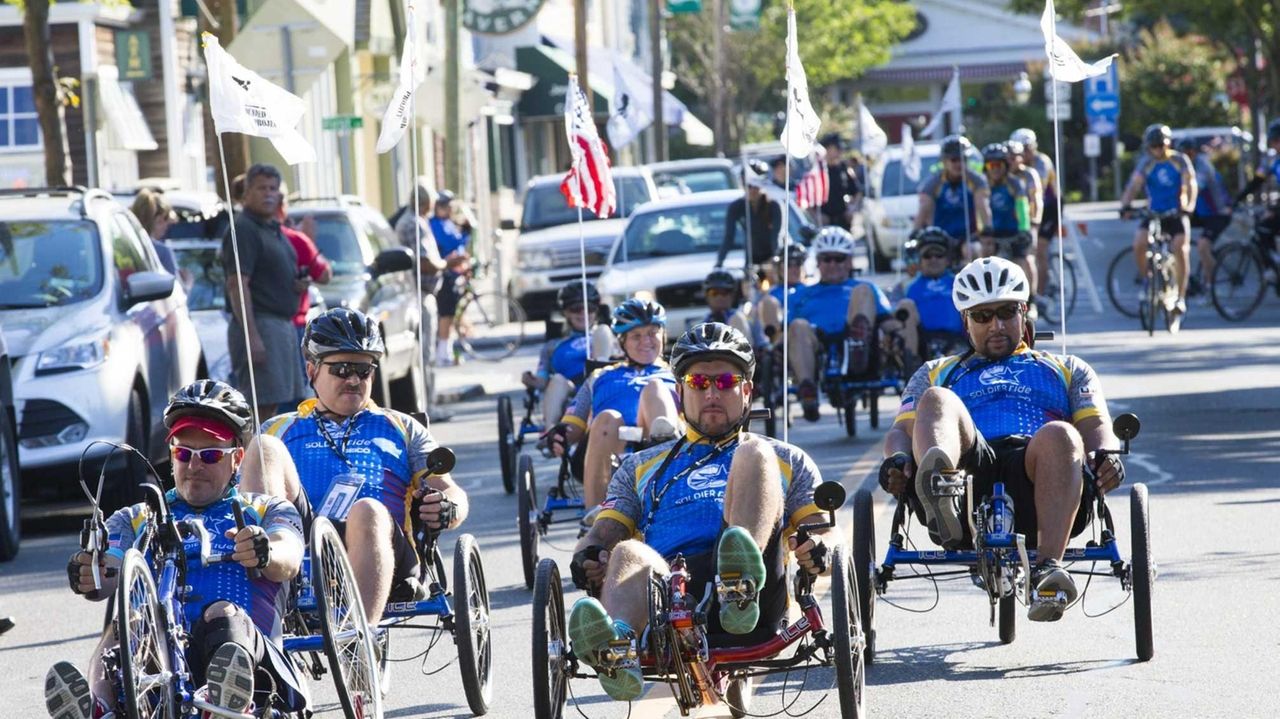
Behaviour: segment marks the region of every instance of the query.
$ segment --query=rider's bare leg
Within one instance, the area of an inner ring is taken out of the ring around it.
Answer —
[[[112,675],[108,673],[103,661],[103,655],[106,650],[118,645],[113,621],[104,631],[92,654],[88,667],[87,678],[95,701],[99,700],[108,707],[114,707],[116,703],[116,692],[113,682]]]
[[[764,328],[772,328],[774,337],[777,338],[781,327],[782,308],[781,304],[776,298],[771,295],[765,295],[760,300],[757,306],[756,314],[759,321]]]
[[[573,391],[573,384],[564,376],[557,373],[551,376],[543,390],[542,403],[543,427],[548,429],[557,422],[563,415],[567,402]]]
[[[750,325],[746,314],[740,309],[732,313],[729,318],[729,324],[743,334],[747,339],[752,337]]]
[[[1202,286],[1206,291],[1212,282],[1216,265],[1215,258],[1213,252],[1213,244],[1208,238],[1201,236],[1197,242],[1197,247],[1200,261],[1202,282]]]
[[[1035,508],[1039,531],[1038,552],[1040,559],[1062,559],[1079,505],[1083,482],[1084,444],[1079,432],[1067,422],[1055,421],[1042,426],[1028,443],[1024,461],[1027,474],[1034,486]]]
[[[1184,230],[1181,234],[1175,235],[1172,239],[1171,250],[1175,260],[1175,269],[1179,294],[1179,298],[1185,300],[1189,281],[1190,257],[1190,245],[1185,227],[1187,220],[1183,217]]]
[[[949,389],[938,387],[929,387],[916,402],[916,415],[913,434],[913,453],[916,458],[922,458],[931,447],[940,447],[950,460],[951,466],[957,466],[962,455],[975,445],[977,430],[967,409],[957,395]]]
[[[1047,264],[1049,260],[1050,238],[1037,238],[1035,241],[1035,261],[1036,273],[1027,274],[1033,283],[1033,294],[1043,288],[1048,286],[1048,273],[1049,269]]]
[[[803,319],[796,319],[790,323],[788,332],[790,345],[789,358],[791,369],[797,379],[816,381],[818,342],[816,333],[808,321]]]
[[[767,441],[757,436],[751,436],[741,441],[732,458],[724,499],[724,515],[726,526],[739,526],[749,533],[763,551],[782,518],[784,502],[778,459],[775,452]]]
[[[240,490],[247,492],[254,492],[287,499],[291,503],[296,501],[301,491],[300,479],[294,462],[288,450],[280,439],[272,435],[258,434],[251,439],[246,449],[240,472]]]
[[[654,421],[659,418],[665,418],[673,429],[679,434],[681,425],[674,395],[668,385],[659,379],[655,378],[649,380],[641,392],[637,420],[638,425],[643,428],[646,438],[654,428]]]
[[[654,571],[666,574],[669,570],[668,565],[656,551],[639,540],[626,540],[617,544],[609,554],[601,598],[602,603],[611,618],[624,622],[640,635],[648,623],[648,582]]]
[[[393,521],[386,507],[376,500],[366,498],[357,501],[352,507],[348,515],[345,536],[345,545],[360,594],[363,607],[370,625],[376,624],[380,620],[391,586],[394,567],[394,558],[392,549]]]
[[[1021,257],[1015,259],[1014,261],[1023,271],[1025,275],[1029,279],[1031,298],[1037,296],[1039,289],[1046,285],[1037,283],[1037,264],[1035,255],[1030,253]]]
[[[898,302],[895,308],[895,321],[898,326],[898,333],[902,338],[905,349],[915,357],[920,358],[920,349],[919,312],[915,302],[907,297]],[[907,319],[897,320],[896,315],[905,313]]]
[[[605,410],[592,419],[589,431],[589,439],[584,460],[584,506],[589,510],[603,501],[612,472],[612,456],[623,453],[626,444],[619,438],[619,430],[623,425],[622,415],[614,410]]]
[[[1146,225],[1142,224],[1135,234],[1133,244],[1134,259],[1138,271],[1137,274],[1140,277],[1144,275],[1146,271],[1146,257],[1148,246],[1148,234]]]
[[[876,302],[874,294],[870,286],[866,284],[859,284],[852,289],[846,312],[846,325],[852,325],[855,318],[861,316],[867,318],[868,322],[873,324],[876,316]]]

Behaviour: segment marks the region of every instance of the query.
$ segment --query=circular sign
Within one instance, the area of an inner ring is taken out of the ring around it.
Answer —
[[[463,0],[462,23],[465,28],[474,33],[485,34],[506,34],[516,31],[533,19],[543,4],[545,0]]]

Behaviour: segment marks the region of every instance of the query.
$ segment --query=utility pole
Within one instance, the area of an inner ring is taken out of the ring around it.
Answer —
[[[650,37],[653,108],[653,145],[654,161],[663,161],[667,160],[666,135],[666,128],[664,119],[662,78],[663,72],[662,45],[662,8],[663,0],[649,0],[650,10]]]
[[[590,114],[594,115],[594,95],[589,78],[586,0],[574,0],[574,35],[576,70],[579,81],[586,96]]]
[[[713,0],[713,50],[715,66],[715,75],[713,79],[714,99],[714,122],[715,148],[718,156],[725,157],[727,150],[727,121],[725,107],[724,77],[725,73],[724,64],[724,49],[723,36],[725,31],[724,26],[724,0]]]
[[[459,80],[459,0],[443,0],[445,9],[445,146],[444,175],[446,188],[456,192],[460,191],[461,170],[459,160],[461,149]]]

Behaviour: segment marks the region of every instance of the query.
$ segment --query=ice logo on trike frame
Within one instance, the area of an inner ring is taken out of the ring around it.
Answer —
[[[1013,385],[1020,385],[1018,378],[1023,370],[1016,370],[1004,365],[996,365],[983,370],[979,377],[980,383],[987,386],[1004,384]]]
[[[686,480],[688,487],[694,491],[699,491],[727,486],[727,470],[722,466],[714,464],[713,465],[701,467],[690,473]]]

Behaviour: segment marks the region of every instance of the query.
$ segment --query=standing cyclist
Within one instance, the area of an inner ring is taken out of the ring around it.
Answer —
[[[988,195],[989,190],[985,177],[967,167],[966,154],[973,148],[968,139],[958,134],[945,138],[941,146],[942,168],[920,183],[918,192],[919,208],[914,224],[915,232],[930,226],[938,226],[953,237],[960,238],[965,259],[972,256],[973,249],[968,245],[976,239],[978,230],[990,224]]]
[[[1034,214],[1038,228],[1038,238],[1036,247],[1037,273],[1034,287],[1046,287],[1048,283],[1048,272],[1049,250],[1052,240],[1059,235],[1060,221],[1056,191],[1057,181],[1056,171],[1053,161],[1047,154],[1038,151],[1037,137],[1033,129],[1021,128],[1013,132],[1009,138],[1011,142],[1021,143],[1021,163],[1034,172],[1041,183],[1042,193],[1038,201],[1039,209]]]
[[[1183,137],[1177,144],[1177,149],[1188,157],[1195,172],[1197,187],[1195,208],[1190,220],[1191,228],[1201,228],[1202,232],[1197,241],[1197,250],[1201,263],[1201,276],[1204,280],[1201,299],[1208,303],[1210,296],[1207,285],[1212,281],[1215,265],[1213,246],[1218,236],[1230,225],[1232,204],[1222,177],[1213,164],[1208,154],[1197,141],[1190,137]]]

